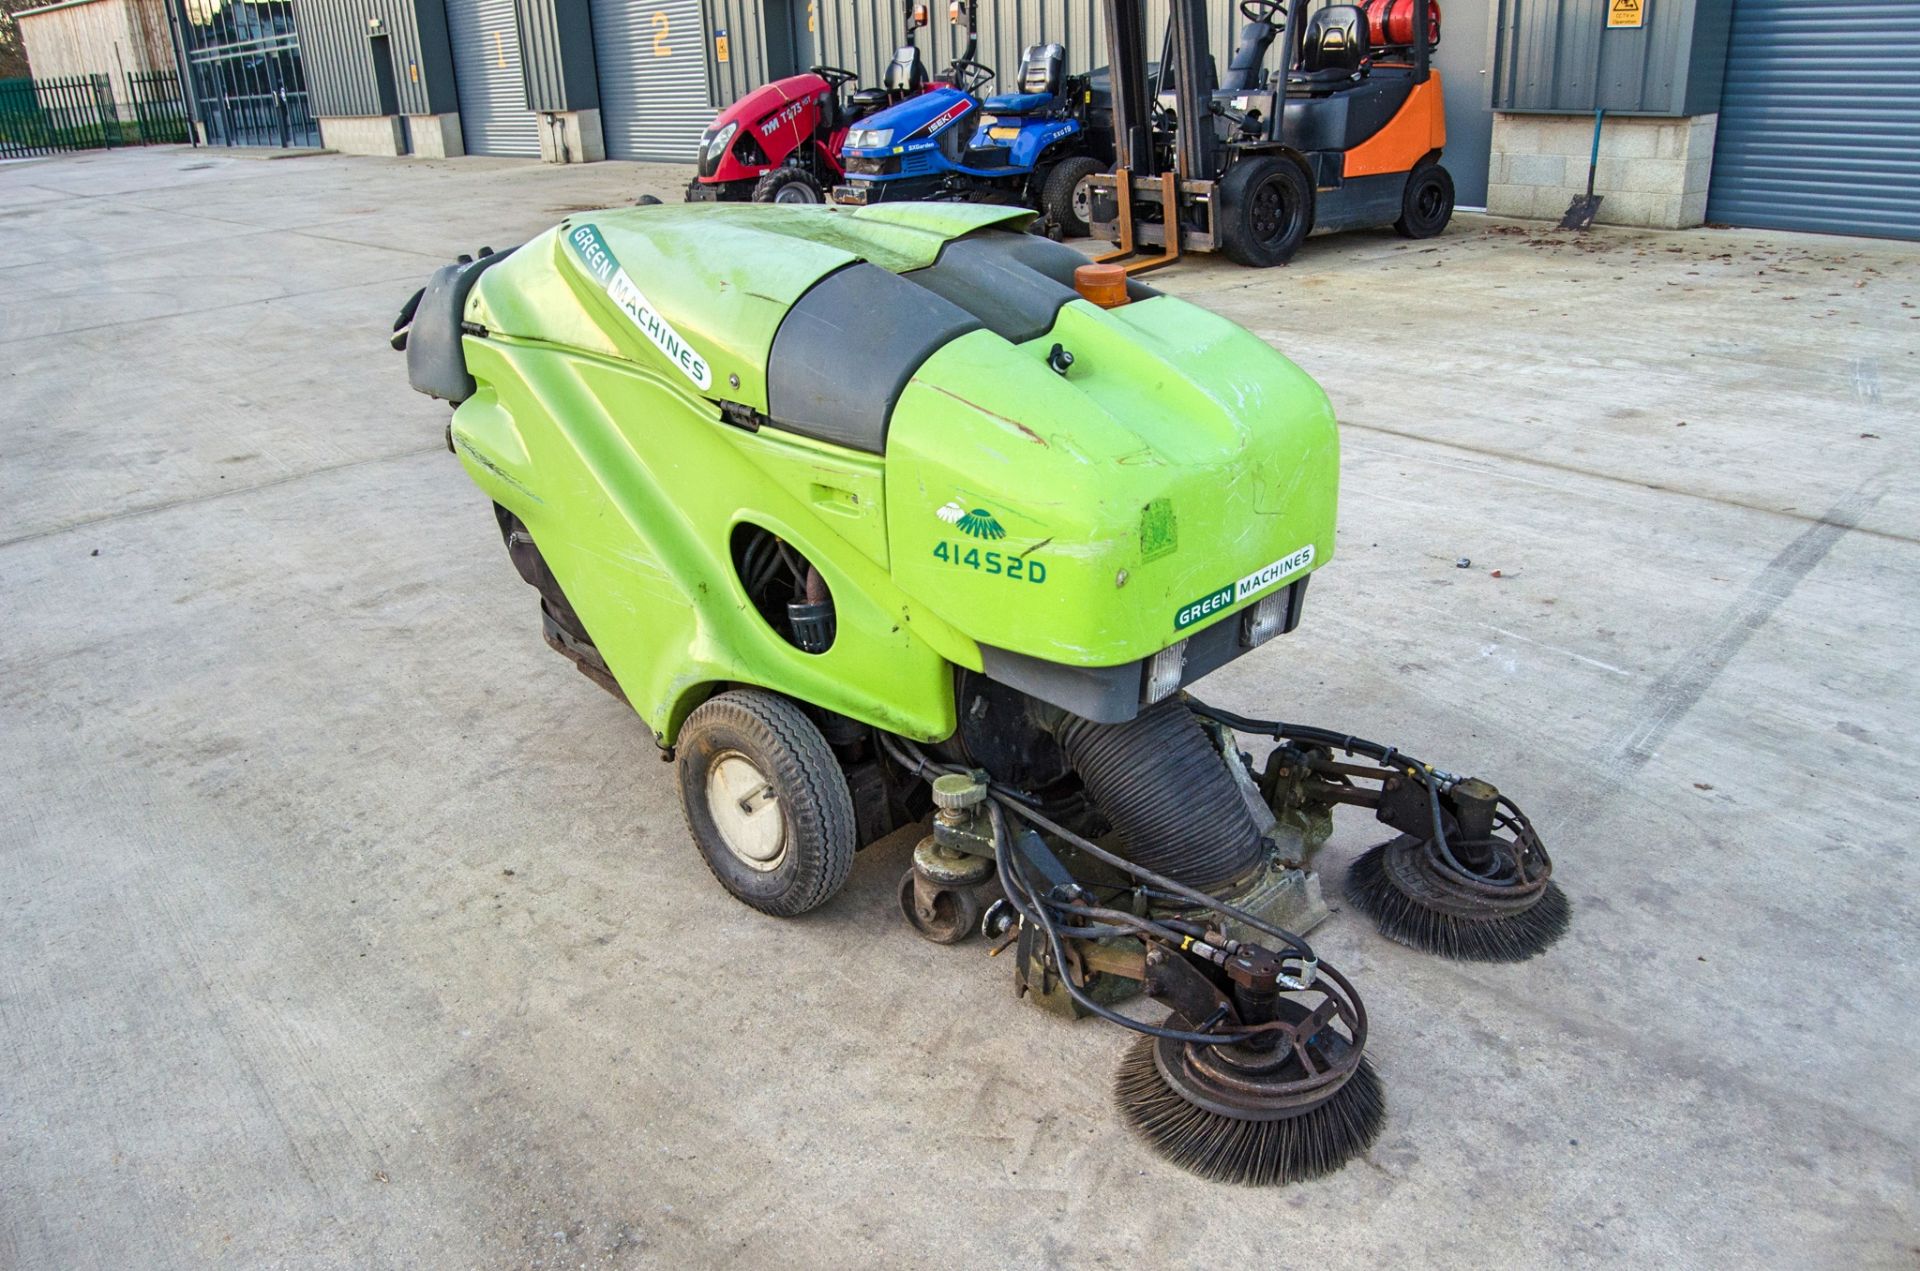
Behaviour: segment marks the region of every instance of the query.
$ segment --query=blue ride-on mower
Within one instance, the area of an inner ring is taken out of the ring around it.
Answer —
[[[1111,166],[1110,87],[1104,74],[1066,75],[1066,50],[1058,43],[1035,44],[1024,49],[1015,92],[982,98],[980,94],[997,73],[976,60],[975,0],[955,0],[949,17],[966,28],[966,45],[941,77],[946,84],[866,118],[849,133],[840,155],[848,179],[832,191],[835,203],[858,206],[901,201],[967,201],[1027,206],[1041,212],[1036,227],[1053,237],[1086,236],[1091,208],[1085,181]]]

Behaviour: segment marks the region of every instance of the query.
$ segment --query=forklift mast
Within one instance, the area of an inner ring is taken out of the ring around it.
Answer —
[[[1145,14],[1143,0],[1103,0],[1111,70],[1115,164],[1117,169],[1136,170],[1154,165],[1154,152],[1144,35]]]
[[[949,8],[949,23],[955,25],[964,25],[966,32],[966,42],[963,50],[957,53],[953,63],[954,67],[974,61],[978,50],[977,15],[977,0],[951,0]]]
[[[1217,174],[1218,161],[1215,131],[1212,125],[1212,93],[1214,86],[1209,55],[1210,44],[1204,0],[1169,0],[1169,18],[1174,67],[1176,103],[1175,172],[1180,179],[1210,179]]]

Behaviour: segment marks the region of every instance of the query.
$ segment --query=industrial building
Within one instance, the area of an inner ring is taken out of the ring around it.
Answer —
[[[105,75],[117,103],[131,113],[127,90],[127,75],[174,69],[174,57],[165,0],[60,0],[20,11],[15,15],[22,45],[35,79],[43,81],[86,75]]]
[[[1520,217],[1557,216],[1586,180],[1596,110],[1604,110],[1597,177],[1603,222],[1677,228],[1710,222],[1920,239],[1920,5],[1888,0],[1451,0],[1435,58],[1447,85],[1447,159],[1462,205]],[[290,0],[303,84],[295,85],[324,145],[347,153],[514,156],[568,162],[616,159],[687,161],[713,111],[756,84],[820,63],[850,67],[871,82],[902,37],[902,9],[885,0]],[[1010,72],[1025,44],[1058,40],[1075,70],[1107,62],[1100,0],[982,0],[982,60]],[[1241,21],[1231,0],[1213,0],[1209,19],[1216,58],[1224,65]],[[929,66],[951,58],[957,34],[937,17],[919,39]],[[1164,21],[1159,0],[1148,0],[1149,31]],[[182,0],[172,0],[187,28],[196,16]]]

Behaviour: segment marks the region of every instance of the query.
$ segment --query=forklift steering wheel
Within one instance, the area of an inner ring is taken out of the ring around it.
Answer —
[[[841,86],[858,78],[857,73],[837,67],[817,65],[809,68],[809,72],[827,80],[831,89],[837,89]]]
[[[1272,25],[1283,25],[1286,6],[1286,0],[1241,0],[1239,11],[1248,22],[1262,22]],[[1277,15],[1281,18],[1278,22],[1274,21]]]

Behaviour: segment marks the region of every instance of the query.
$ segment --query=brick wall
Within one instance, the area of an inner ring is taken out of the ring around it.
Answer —
[[[1609,117],[1604,121],[1594,192],[1605,196],[1596,219],[1601,223],[1666,228],[1689,228],[1704,222],[1717,115],[1673,118]],[[1489,176],[1488,212],[1495,215],[1558,220],[1573,197],[1585,192],[1593,126],[1592,115],[1573,116],[1495,113]]]

